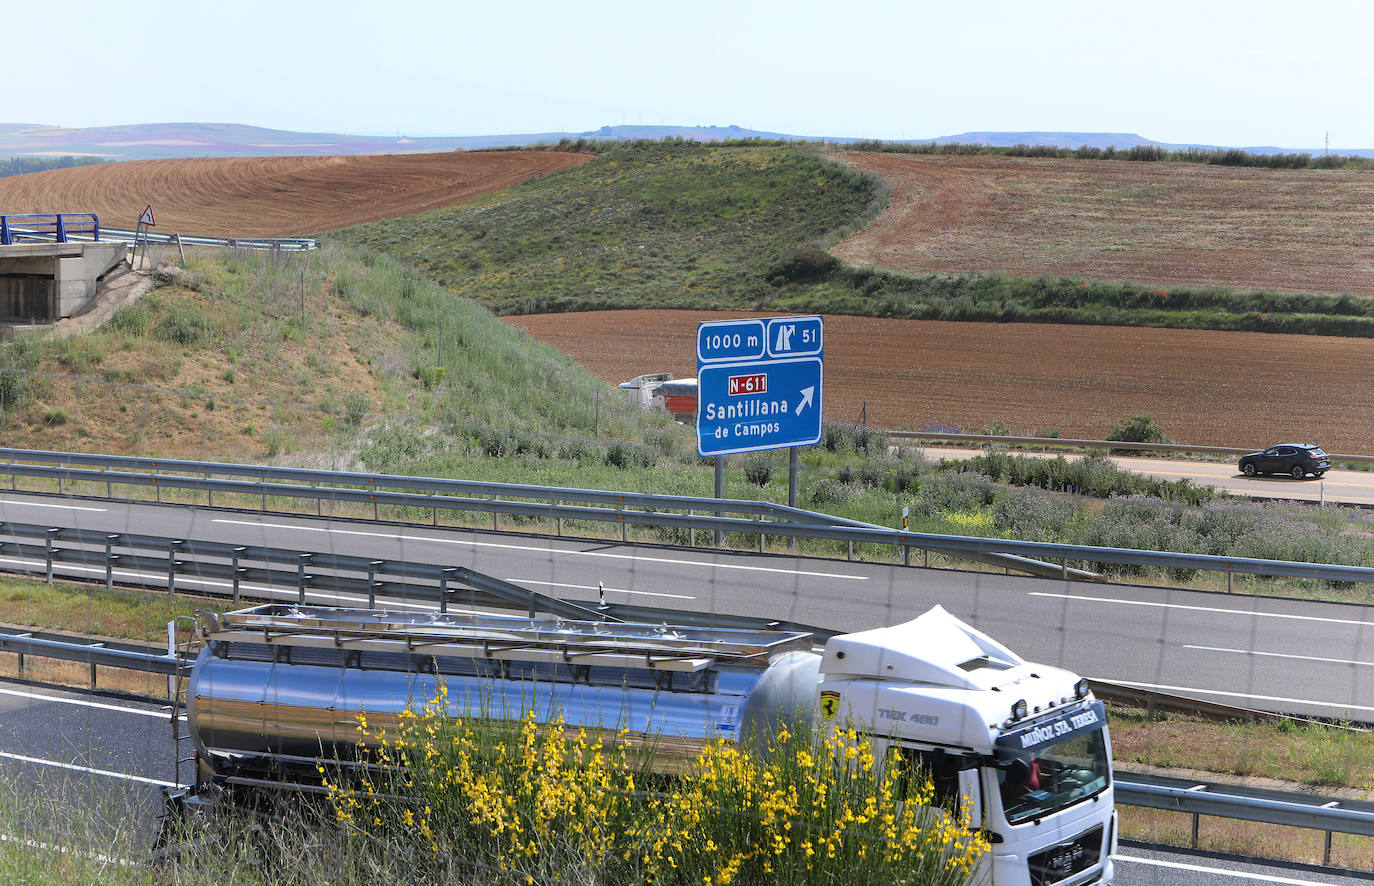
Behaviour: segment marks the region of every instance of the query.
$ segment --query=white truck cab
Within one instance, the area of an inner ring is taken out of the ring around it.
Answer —
[[[1073,886],[1111,882],[1116,835],[1109,737],[1103,705],[1094,699],[1085,681],[1063,669],[1030,663],[937,606],[918,618],[900,625],[833,637],[826,643],[820,665],[816,710],[821,718],[850,726],[868,737],[881,760],[891,750],[931,771],[938,794],[957,804],[971,804],[971,818],[982,825],[992,845],[992,880],[995,886]]]

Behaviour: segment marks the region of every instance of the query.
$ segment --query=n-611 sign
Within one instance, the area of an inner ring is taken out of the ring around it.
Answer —
[[[813,444],[820,441],[823,385],[823,319],[817,316],[706,322],[698,326],[698,402],[697,425],[699,454],[709,456]]]

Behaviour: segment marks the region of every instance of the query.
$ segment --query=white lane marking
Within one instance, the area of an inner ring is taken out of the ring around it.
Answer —
[[[1106,677],[1098,677],[1106,681],[1137,688],[1161,690],[1171,692],[1180,692],[1248,699],[1323,707],[1347,711],[1374,711],[1374,707],[1306,699],[1217,690],[1170,685],[1145,683]]]
[[[0,758],[70,770],[108,777],[112,777],[135,782],[171,788],[179,786],[174,783],[162,780],[89,767],[6,752],[0,752]]]
[[[1110,598],[1036,591],[1029,592],[1029,596],[1045,597],[1103,603],[1112,603],[1132,606],[1162,608],[1239,615],[1262,618],[1269,618],[1339,624],[1374,628],[1374,623],[1360,620],[1278,613],[1261,612],[1249,610],[1132,600],[1120,598]]]
[[[35,849],[46,852],[56,852],[66,855],[73,855],[93,860],[102,864],[116,864],[122,867],[129,868],[141,863],[137,863],[129,859],[97,853],[66,846],[56,845],[36,840],[0,833],[0,843],[12,843],[30,849]]]
[[[1325,886],[1324,882],[1281,877],[1269,874],[1247,872],[1188,864],[1176,862],[1119,855],[1112,855],[1113,861],[1135,863],[1198,873],[1205,873],[1277,884],[1284,886]]]
[[[1374,666],[1374,662],[1366,661],[1310,656],[1219,647],[1184,644],[1183,648],[1205,651],[1239,654],[1317,662],[1361,666]]]
[[[211,522],[274,529],[294,530],[390,539],[399,541],[426,542],[544,553],[556,555],[593,557],[628,560],[639,562],[704,567],[710,569],[724,569],[862,581],[869,580],[869,576],[736,564],[711,563],[701,561],[593,551],[560,550],[552,548],[439,537],[409,536],[397,533],[371,532],[333,528],[266,523],[216,518]]]
[[[170,711],[156,711],[122,706],[76,698],[46,695],[30,691],[24,691],[0,688],[0,694],[37,701],[59,703],[84,707],[100,710],[112,711],[168,720],[170,715]],[[184,715],[180,719],[185,720]]]
[[[250,591],[263,597],[294,598],[299,594],[296,589],[278,589],[240,582],[240,592]],[[178,575],[176,585],[231,590],[233,583]],[[363,602],[364,598],[356,595],[336,594],[307,590],[306,599],[333,600],[357,604]],[[102,567],[89,567],[67,564],[55,564],[56,574],[83,573],[103,576],[105,571]],[[47,568],[44,563],[0,556],[0,564],[11,564],[32,572],[41,573]],[[157,580],[165,582],[166,574],[139,573],[132,571],[115,569],[112,576],[148,581]],[[387,606],[394,607],[427,610],[437,609],[437,604],[419,604],[405,602],[386,597]]]
[[[539,585],[593,591],[601,589],[610,592],[634,595],[689,600],[696,600],[696,596],[657,592],[639,591],[620,588],[590,586],[544,581],[539,580],[514,578],[509,580],[517,584],[526,585]]]
[[[5,499],[0,499],[0,505],[11,505],[28,507],[57,509],[92,512],[106,512],[107,509],[103,508],[83,506],[43,503]]]

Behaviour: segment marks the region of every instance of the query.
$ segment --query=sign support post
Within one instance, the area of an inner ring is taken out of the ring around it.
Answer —
[[[137,266],[139,257],[139,244],[141,238],[143,249],[143,257],[146,261],[149,240],[147,228],[156,225],[150,203],[139,217],[135,233],[134,252],[134,265]],[[178,245],[180,250],[180,241]]]
[[[724,455],[717,455],[714,459],[714,497],[718,500],[723,499],[724,471]],[[721,547],[723,539],[723,532],[717,528],[714,533],[714,542],[716,547]],[[716,518],[723,515],[718,510],[715,514]]]
[[[788,506],[795,508],[798,497],[799,447],[820,442],[823,405],[823,317],[805,316],[703,322],[698,326],[697,347],[698,381],[697,441],[699,455],[716,457],[716,498],[723,498],[723,455],[789,448]],[[797,539],[790,537],[788,547],[795,548]],[[716,531],[716,539],[719,546],[722,532]]]

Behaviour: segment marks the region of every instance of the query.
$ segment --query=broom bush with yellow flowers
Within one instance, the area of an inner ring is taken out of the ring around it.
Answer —
[[[453,715],[444,686],[421,710],[408,709],[380,726],[359,715],[359,766],[320,766],[334,816],[357,852],[375,855],[380,870],[400,862],[416,874],[457,879],[478,874],[491,883],[684,884],[826,884],[875,882],[929,886],[955,886],[969,882],[989,851],[988,843],[965,814],[936,806],[929,774],[909,768],[894,754],[880,766],[870,742],[849,727],[820,733],[783,726],[757,740],[755,752],[726,739],[694,743],[684,752],[674,740],[571,726],[558,715],[538,718],[532,708],[516,719]]]

